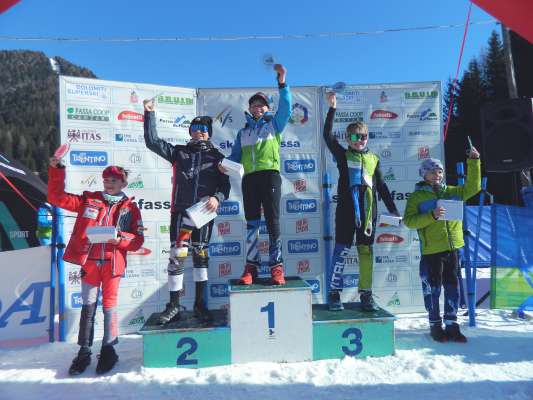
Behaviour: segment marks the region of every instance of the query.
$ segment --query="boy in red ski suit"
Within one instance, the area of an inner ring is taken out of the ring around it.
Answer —
[[[104,335],[96,371],[98,373],[105,373],[112,369],[119,359],[113,347],[118,341],[117,295],[120,279],[126,268],[126,252],[139,250],[144,241],[143,226],[139,208],[121,190],[127,186],[127,173],[122,167],[108,166],[102,173],[104,190],[93,192],[85,191],[80,195],[65,193],[65,168],[56,157],[51,157],[49,166],[48,201],[55,206],[77,213],[75,225],[63,257],[65,261],[81,266],[81,292],[83,304],[81,312],[78,339],[80,349],[69,370],[70,375],[80,375],[91,362],[91,346],[93,341],[95,317],[100,286],[102,287],[102,298],[104,318]],[[118,233],[117,238],[108,240],[107,243],[91,243],[86,232],[87,228],[94,226],[115,226]]]

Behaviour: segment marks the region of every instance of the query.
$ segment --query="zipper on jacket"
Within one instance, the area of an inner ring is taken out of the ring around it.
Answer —
[[[193,154],[195,155],[194,159],[196,163],[196,165],[195,166],[193,162],[193,166],[195,173],[195,177],[193,191],[193,204],[197,202],[198,184],[200,172],[201,160],[201,151],[198,151],[200,152]]]

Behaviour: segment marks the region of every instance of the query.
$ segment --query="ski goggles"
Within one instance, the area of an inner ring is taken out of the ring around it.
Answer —
[[[190,127],[190,131],[193,132],[200,131],[204,133],[208,133],[209,131],[209,129],[207,125],[199,124],[192,124]]]
[[[366,134],[355,133],[351,133],[350,135],[349,133],[349,137],[352,142],[368,140],[368,135]]]

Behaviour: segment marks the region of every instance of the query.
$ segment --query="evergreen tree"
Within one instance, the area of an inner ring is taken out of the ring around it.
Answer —
[[[509,97],[505,63],[505,59],[503,46],[496,31],[493,31],[488,43],[488,49],[485,60],[484,67],[484,79],[486,83],[486,91],[487,97],[490,102],[508,99]]]
[[[58,105],[58,77],[51,67],[49,59],[44,53],[32,51],[16,50],[18,51],[0,51],[0,118],[0,151],[14,157],[30,169],[39,173],[42,178],[46,180],[47,172],[48,158],[59,145]],[[89,69],[79,67],[57,56],[56,60],[60,66],[62,75],[97,78]]]

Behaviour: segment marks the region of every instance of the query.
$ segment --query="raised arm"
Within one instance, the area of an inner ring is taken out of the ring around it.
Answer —
[[[144,100],[144,137],[147,148],[172,163],[172,157],[173,145],[158,137],[157,131],[153,100]]]
[[[61,165],[58,159],[54,157],[51,157],[48,172],[49,177],[48,182],[48,191],[47,196],[48,202],[55,206],[74,212],[77,212],[83,201],[83,196],[65,192],[65,167]]]
[[[479,153],[473,146],[472,149],[467,160],[467,171],[463,194],[463,200],[467,200],[475,195],[480,192],[481,188],[481,178],[480,157]]]
[[[336,97],[335,93],[328,93],[328,102],[330,107],[327,114],[326,119],[324,126],[323,134],[324,140],[328,148],[334,156],[336,160],[340,159],[345,152],[345,150],[338,142],[337,138],[333,135],[332,131],[334,118],[336,110]]]
[[[273,123],[277,133],[281,133],[284,129],[290,118],[291,114],[292,100],[292,96],[289,88],[286,84],[286,80],[285,80],[287,69],[280,64],[276,64],[274,68],[278,75],[279,100],[278,107],[273,119]]]

